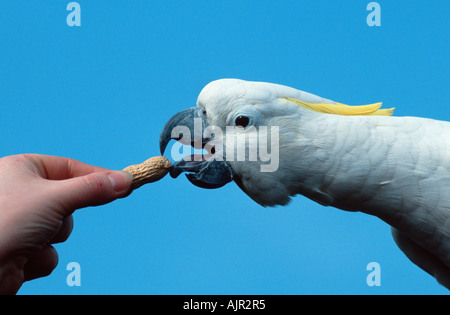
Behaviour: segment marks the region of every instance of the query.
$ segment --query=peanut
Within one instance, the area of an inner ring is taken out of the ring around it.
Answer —
[[[133,174],[133,179],[131,185],[131,191],[138,188],[145,184],[157,181],[163,178],[169,171],[171,164],[169,160],[162,156],[155,156],[147,160],[140,164],[132,165],[125,168],[122,170]]]

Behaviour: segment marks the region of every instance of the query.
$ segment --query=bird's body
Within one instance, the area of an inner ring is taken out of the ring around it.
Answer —
[[[275,126],[279,129],[279,166],[274,172],[260,172],[261,161],[228,161],[235,174],[235,180],[242,190],[258,203],[264,206],[286,205],[292,196],[301,194],[321,204],[351,211],[360,211],[378,217],[393,227],[393,236],[399,246],[411,260],[431,274],[445,286],[450,287],[450,123],[426,118],[385,116],[390,113],[371,106],[353,109],[327,99],[280,85],[229,79],[212,82],[203,89],[198,99],[197,106],[203,109],[210,124],[225,128],[236,121],[236,117],[248,117],[253,127],[268,126],[269,130]],[[227,133],[224,137],[234,137],[233,133]]]
[[[410,117],[369,116],[359,117],[342,117],[317,115],[316,119],[309,118],[309,123],[287,138],[280,138],[280,166],[275,173],[261,173],[256,182],[253,175],[258,172],[258,165],[251,166],[243,162],[230,162],[240,179],[240,186],[252,199],[263,205],[286,204],[291,196],[301,194],[321,204],[351,211],[361,211],[378,217],[397,229],[406,233],[417,243],[432,252],[450,268],[450,123]],[[283,180],[269,180],[274,176]]]

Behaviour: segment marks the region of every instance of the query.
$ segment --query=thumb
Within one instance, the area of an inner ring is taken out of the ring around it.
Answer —
[[[65,211],[67,216],[77,209],[85,207],[101,205],[112,201],[118,198],[124,197],[129,193],[131,182],[133,177],[130,173],[122,171],[104,171],[100,172],[96,172],[73,178],[56,182],[58,186],[58,194],[54,194],[58,196],[58,204],[62,206]]]

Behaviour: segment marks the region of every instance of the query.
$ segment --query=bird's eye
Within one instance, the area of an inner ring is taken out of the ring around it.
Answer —
[[[205,108],[204,110],[203,108],[202,112],[205,117],[207,113]]]
[[[236,117],[235,121],[235,125],[238,126],[244,127],[244,128],[249,125],[250,121],[249,117],[240,115],[241,116]]]

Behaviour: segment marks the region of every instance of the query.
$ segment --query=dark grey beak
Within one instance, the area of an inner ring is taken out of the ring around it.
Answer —
[[[183,134],[183,131],[189,130],[190,136],[190,143],[183,143],[186,144],[190,144],[197,149],[201,149],[203,146],[199,147],[199,143],[203,142],[202,136],[204,127],[205,125],[209,125],[201,110],[197,108],[193,107],[182,111],[174,115],[165,125],[160,135],[159,141],[160,147],[160,151],[162,155],[171,139],[180,140],[186,138],[187,134]],[[197,118],[197,124],[194,123]]]
[[[189,144],[197,149],[202,149],[213,138],[203,138],[205,128],[210,126],[201,108],[189,108],[174,115],[166,124],[161,132],[159,141],[161,154],[163,155],[166,148],[172,138],[185,144]],[[170,175],[174,178],[178,177],[183,172],[187,172],[186,176],[190,182],[199,187],[206,188],[218,188],[223,186],[233,180],[234,173],[231,167],[226,161],[222,161],[211,159],[206,159],[202,156],[196,155],[192,155],[173,164],[170,171]]]

